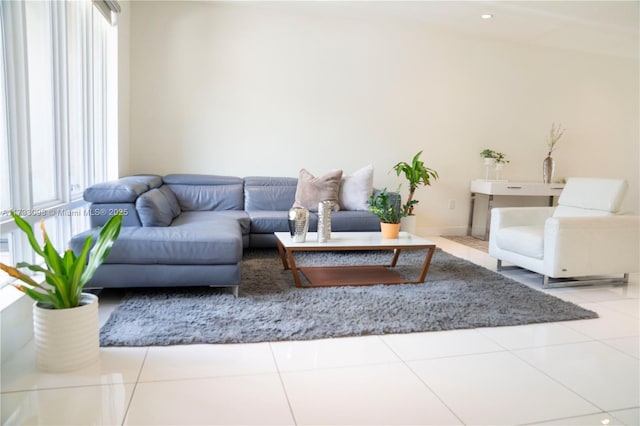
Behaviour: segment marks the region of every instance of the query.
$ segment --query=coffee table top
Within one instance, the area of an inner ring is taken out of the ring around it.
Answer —
[[[329,240],[325,242],[317,242],[317,233],[313,232],[308,233],[305,242],[294,242],[289,232],[274,232],[275,236],[282,244],[284,248],[319,249],[359,248],[403,248],[436,246],[434,242],[414,235],[406,232],[400,232],[398,239],[383,239],[380,232],[332,232]]]

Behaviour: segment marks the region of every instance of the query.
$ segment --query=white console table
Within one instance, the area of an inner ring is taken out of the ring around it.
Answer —
[[[565,184],[548,184],[533,182],[517,182],[476,179],[472,181],[470,187],[471,197],[471,201],[468,226],[466,235],[471,236],[473,223],[476,194],[488,195],[488,202],[484,240],[488,240],[490,229],[491,212],[494,196],[533,196],[537,197],[544,196],[549,196],[549,206],[553,206],[553,200],[554,196],[559,196]]]

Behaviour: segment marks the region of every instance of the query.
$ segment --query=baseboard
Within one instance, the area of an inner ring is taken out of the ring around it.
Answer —
[[[416,234],[423,237],[435,236],[450,235],[466,235],[467,228],[462,226],[458,226],[454,227],[418,227],[416,230]]]

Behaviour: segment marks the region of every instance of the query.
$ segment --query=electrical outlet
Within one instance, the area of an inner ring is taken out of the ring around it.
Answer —
[[[449,200],[448,204],[448,208],[451,210],[455,209],[455,200],[451,199],[452,200]]]

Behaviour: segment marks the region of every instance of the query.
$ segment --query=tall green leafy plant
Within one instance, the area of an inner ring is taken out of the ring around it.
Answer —
[[[114,243],[119,235],[122,223],[122,215],[119,214],[110,218],[102,228],[95,243],[92,248],[93,239],[91,236],[87,238],[81,252],[77,255],[69,248],[61,256],[50,241],[44,226],[44,220],[40,225],[43,235],[44,245],[40,247],[30,224],[18,215],[10,212],[16,224],[26,235],[33,250],[45,260],[46,269],[38,264],[30,264],[26,262],[19,262],[15,268],[0,262],[0,269],[26,284],[14,284],[15,287],[43,306],[47,306],[57,309],[63,309],[79,306],[81,294],[85,285],[93,276],[97,269],[106,259]],[[37,282],[28,275],[20,271],[21,268],[44,274],[45,281],[41,283]]]
[[[414,199],[415,192],[420,185],[429,186],[431,185],[431,179],[435,180],[439,178],[437,171],[425,166],[424,162],[419,159],[423,151],[419,151],[413,158],[411,163],[404,162],[400,162],[393,166],[393,170],[396,172],[397,176],[404,175],[409,184],[409,194],[406,203],[401,207],[406,215],[412,215],[415,205],[418,204],[419,200]]]

